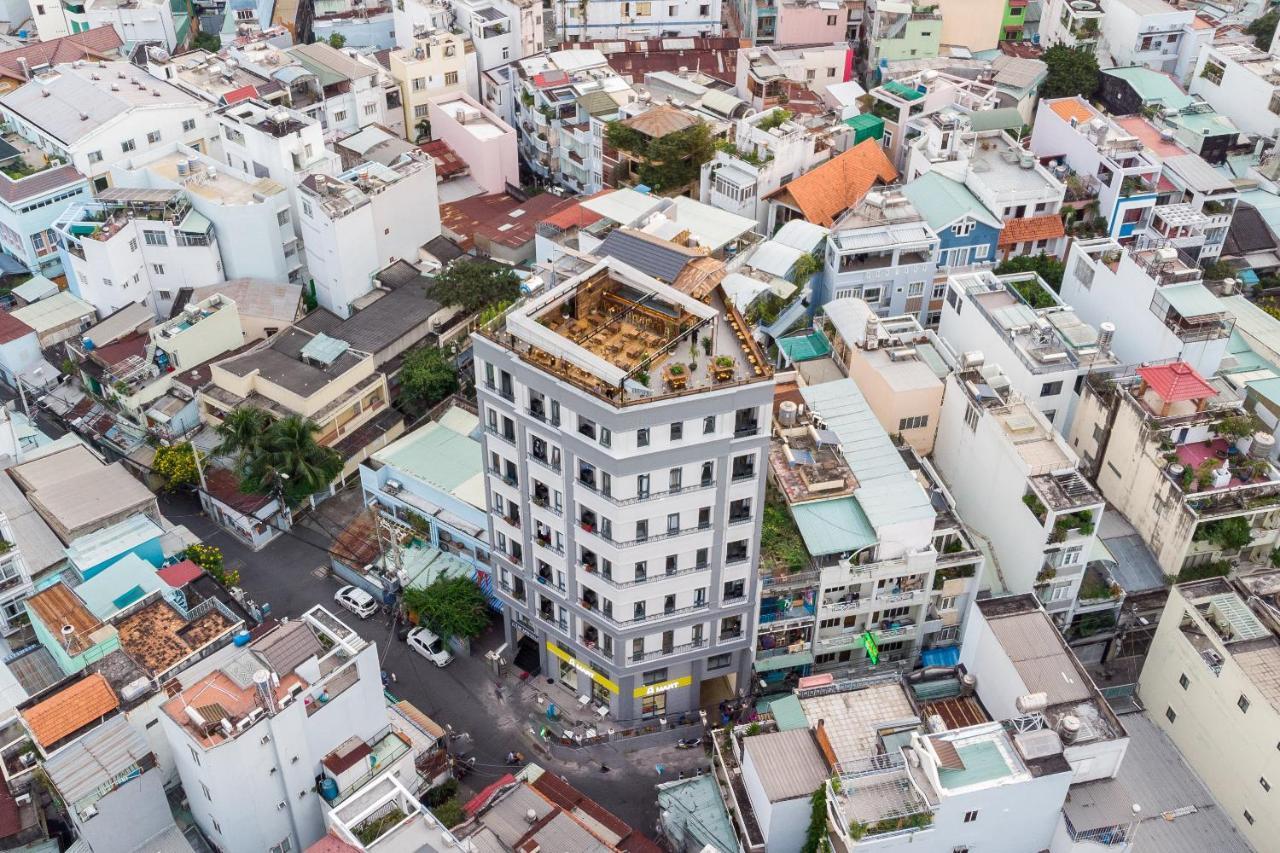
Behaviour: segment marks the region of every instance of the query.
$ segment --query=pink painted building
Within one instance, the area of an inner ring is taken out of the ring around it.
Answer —
[[[826,44],[837,42],[858,41],[863,11],[864,0],[782,0],[777,5],[775,46]]]
[[[433,138],[444,141],[469,167],[471,176],[486,194],[503,193],[507,185],[520,186],[516,132],[500,118],[469,96],[461,93],[440,96],[430,100],[428,114]]]

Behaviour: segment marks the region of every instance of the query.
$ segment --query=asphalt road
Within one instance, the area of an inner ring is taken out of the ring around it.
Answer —
[[[575,754],[576,758],[566,760],[540,752],[530,731],[530,721],[499,699],[500,680],[487,669],[482,651],[502,643],[500,623],[495,623],[488,635],[477,640],[471,657],[458,657],[444,669],[435,666],[400,642],[381,614],[362,621],[333,603],[333,595],[341,585],[339,579],[318,577],[317,568],[327,564],[330,532],[315,530],[303,523],[256,554],[204,516],[193,495],[160,495],[161,510],[172,522],[184,524],[203,540],[222,549],[227,566],[240,571],[241,585],[259,604],[269,603],[272,616],[297,616],[315,604],[325,605],[377,647],[385,669],[396,674],[398,681],[389,688],[396,697],[408,700],[439,723],[469,734],[477,767],[463,782],[464,787],[476,792],[508,772],[504,757],[513,750],[559,774],[635,828],[652,835],[657,816],[655,783],[669,780],[676,767],[688,767],[703,761],[693,751],[676,753],[668,747],[627,753],[609,746]],[[673,767],[666,776],[659,776],[654,766],[659,763]]]

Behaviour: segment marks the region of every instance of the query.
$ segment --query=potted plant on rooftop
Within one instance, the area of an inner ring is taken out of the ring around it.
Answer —
[[[714,378],[718,381],[726,381],[732,379],[733,375],[733,359],[725,355],[720,355],[714,359],[712,367]]]

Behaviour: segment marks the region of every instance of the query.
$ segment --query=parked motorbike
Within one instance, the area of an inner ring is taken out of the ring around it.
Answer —
[[[682,750],[693,749],[699,747],[703,740],[699,737],[695,737],[693,738],[683,738],[677,741],[676,748]]]

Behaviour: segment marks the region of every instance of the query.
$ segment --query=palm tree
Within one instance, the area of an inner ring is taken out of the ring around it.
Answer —
[[[243,469],[248,459],[253,456],[271,425],[272,419],[265,411],[249,406],[241,406],[228,414],[215,430],[221,441],[214,451],[215,455],[235,457],[238,466]]]
[[[248,461],[245,479],[247,490],[260,494],[282,493],[288,503],[296,503],[326,487],[342,470],[342,460],[338,453],[330,448],[319,445],[315,438],[318,427],[313,421],[299,416],[288,416],[272,423]]]

